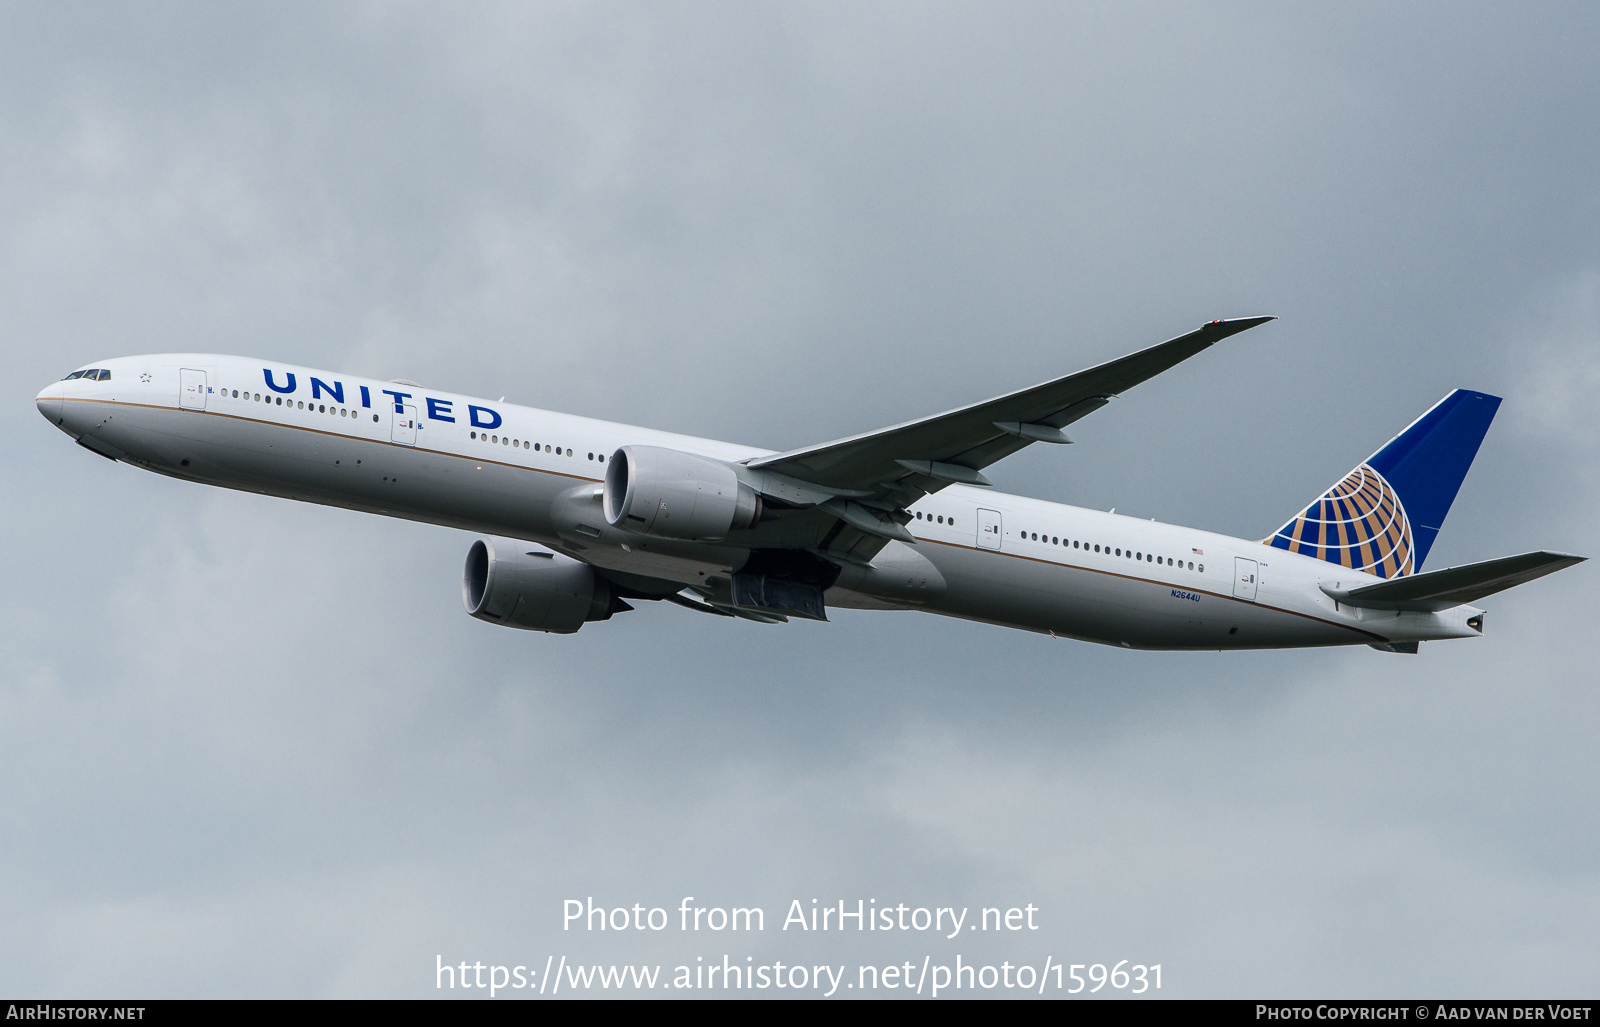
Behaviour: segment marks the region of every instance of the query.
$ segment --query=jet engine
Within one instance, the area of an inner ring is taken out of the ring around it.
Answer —
[[[609,619],[613,613],[633,609],[587,564],[515,539],[493,538],[474,542],[468,552],[463,579],[463,598],[468,614],[478,619],[503,626],[558,633],[575,633],[585,622]]]
[[[732,467],[712,459],[658,447],[624,446],[614,453],[607,469],[603,493],[604,513],[609,524],[623,530],[673,539],[722,539],[732,531],[750,528],[762,519],[762,505],[758,493],[739,481]]]

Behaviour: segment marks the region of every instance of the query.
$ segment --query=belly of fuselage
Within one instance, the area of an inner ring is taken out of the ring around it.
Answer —
[[[1200,581],[1161,581],[1125,573],[1037,560],[997,551],[924,542],[924,554],[938,566],[949,586],[943,597],[923,608],[945,615],[1130,648],[1155,649],[1224,649],[1338,645],[1378,640],[1346,627],[1217,593]]]
[[[94,429],[96,438],[126,452],[131,463],[180,478],[286,498],[356,509],[489,533],[533,538],[550,535],[549,504],[552,496],[587,479],[461,457],[332,431],[222,415],[118,404],[104,424]]]

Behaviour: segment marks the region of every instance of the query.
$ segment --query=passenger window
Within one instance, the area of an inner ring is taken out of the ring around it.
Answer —
[[[598,456],[598,462],[602,463],[605,461],[605,457],[603,453]]]

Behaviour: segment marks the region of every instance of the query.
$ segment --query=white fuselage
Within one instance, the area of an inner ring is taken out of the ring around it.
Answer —
[[[148,469],[198,482],[529,540],[567,552],[609,572],[693,584],[737,570],[748,551],[729,544],[603,538],[576,545],[552,526],[551,504],[577,486],[602,483],[606,460],[622,445],[656,446],[733,462],[768,455],[769,451],[403,385],[238,357],[196,354],[169,354],[112,359],[92,365],[110,370],[109,379],[60,381],[41,392],[37,405],[48,419],[92,450]],[[915,551],[937,569],[943,588],[872,595],[836,587],[826,593],[829,606],[911,609],[1133,648],[1172,649],[1258,648],[1399,642],[1475,636],[1468,605],[1438,613],[1364,611],[1339,605],[1318,586],[1349,588],[1379,579],[1248,540],[955,484],[913,505]]]

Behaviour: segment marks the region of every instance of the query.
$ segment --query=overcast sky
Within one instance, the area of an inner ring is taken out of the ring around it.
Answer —
[[[42,996],[412,996],[433,994],[435,960],[542,965],[547,955],[608,962],[982,960],[1162,963],[1165,996],[1590,996],[1600,989],[1600,676],[1595,672],[1592,563],[1491,599],[1484,639],[1426,644],[1415,658],[1361,649],[1212,655],[1132,653],[917,614],[835,613],[829,624],[733,624],[655,603],[568,637],[506,631],[467,618],[459,602],[466,533],[183,484],[94,457],[38,417],[32,396],[66,371],[102,357],[177,350],[249,354],[781,449],[863,431],[1067,373],[1231,315],[1282,319],[1220,344],[1077,425],[1073,448],[1033,447],[989,472],[1003,490],[1261,538],[1453,387],[1507,397],[1429,560],[1432,567],[1538,549],[1600,554],[1600,13],[1593,4],[874,4],[0,4],[0,21],[0,468],[0,993]],[[799,937],[776,929],[790,899],[1039,908],[1040,931],[954,942],[920,936]],[[578,935],[560,930],[563,898],[675,908],[682,898],[768,910],[762,936]]]

